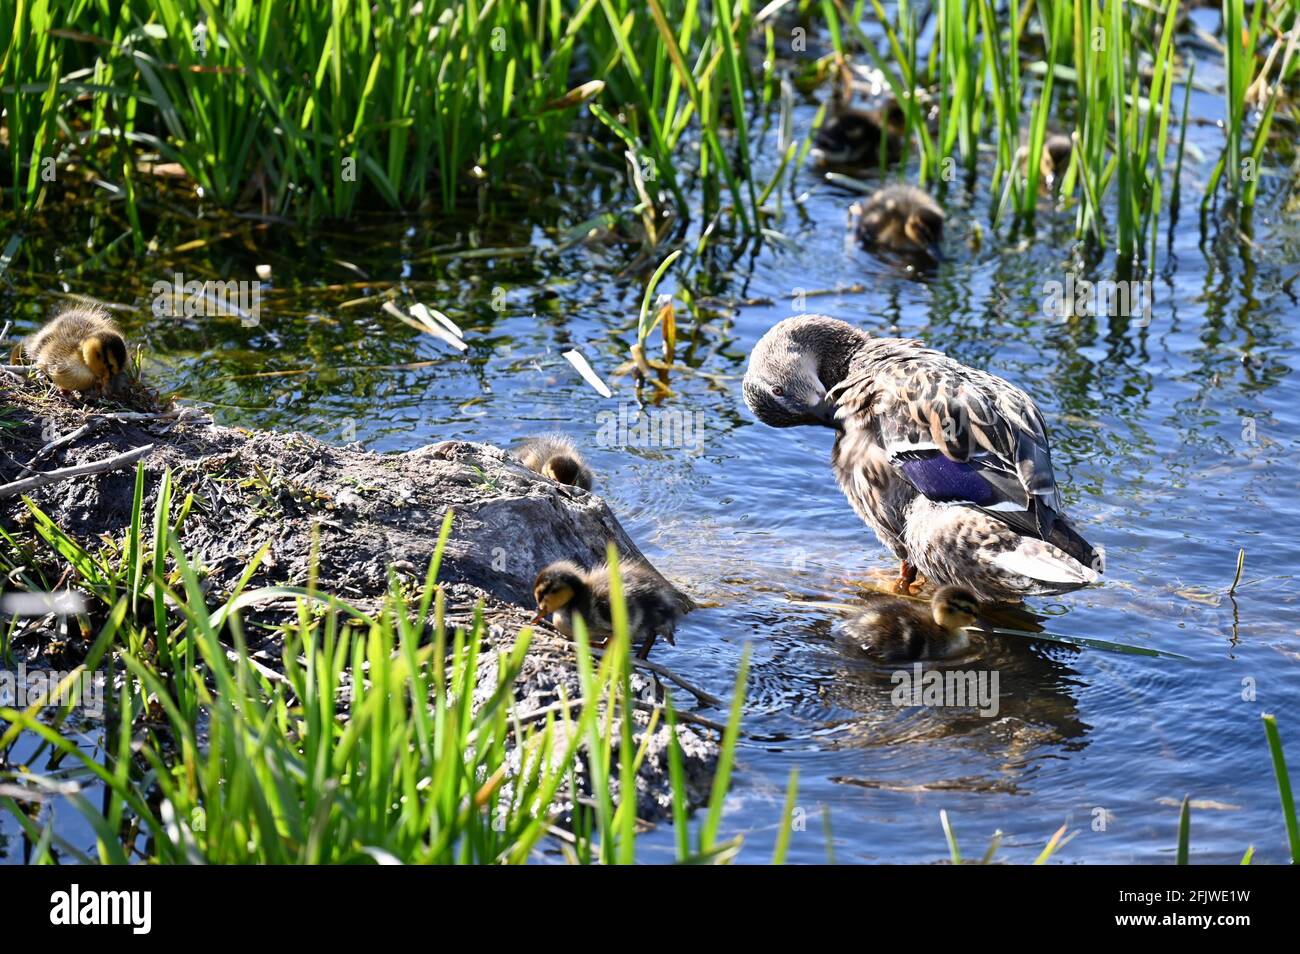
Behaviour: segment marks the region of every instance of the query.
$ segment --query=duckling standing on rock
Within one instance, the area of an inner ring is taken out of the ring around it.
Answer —
[[[909,185],[893,184],[877,190],[863,203],[853,205],[851,212],[855,218],[854,229],[856,237],[865,247],[938,261],[942,259],[941,246],[945,213],[925,191]]]
[[[63,391],[88,391],[96,387],[107,392],[112,377],[124,369],[128,360],[125,340],[107,314],[97,307],[78,306],[64,311],[24,342],[24,348],[28,357]]]
[[[873,605],[848,625],[848,634],[865,652],[885,662],[946,659],[966,653],[971,642],[965,630],[977,621],[979,605],[973,594],[958,586],[944,586],[933,594],[929,613],[909,601],[882,594],[874,594]]]
[[[534,587],[538,610],[533,620],[534,625],[549,615],[554,626],[566,635],[573,636],[572,622],[574,615],[582,616],[590,636],[607,639],[613,632],[611,608],[611,580],[608,565],[601,565],[587,571],[573,561],[557,561],[546,566],[537,576]],[[672,644],[677,621],[696,606],[692,600],[675,589],[655,571],[642,562],[620,562],[619,570],[631,639],[642,643],[637,657],[646,658],[657,636],[662,635]]]
[[[593,474],[575,445],[567,437],[551,434],[528,439],[518,450],[518,457],[527,468],[550,479],[588,491],[592,490]]]

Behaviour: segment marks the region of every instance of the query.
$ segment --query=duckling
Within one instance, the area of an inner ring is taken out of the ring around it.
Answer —
[[[545,616],[551,616],[553,626],[571,637],[573,615],[582,616],[590,636],[608,638],[613,630],[610,602],[611,584],[609,567],[602,564],[587,571],[571,560],[552,562],[538,574],[533,588],[538,609],[533,624],[539,623]],[[674,644],[673,634],[680,618],[695,607],[695,603],[673,587],[648,565],[635,561],[620,562],[619,570],[627,611],[629,633],[634,641],[641,641],[638,658],[646,658],[658,635],[662,635]]]
[[[97,387],[106,392],[109,388],[110,379],[127,365],[127,352],[124,339],[105,311],[95,306],[78,306],[63,311],[23,343],[26,354],[63,391],[87,391]]]
[[[874,606],[847,625],[849,635],[865,652],[885,662],[912,661],[926,659],[947,659],[968,651],[970,640],[964,629],[977,622],[978,602],[972,593],[962,587],[946,586],[936,591],[931,600],[929,614],[910,601],[875,593]]]
[[[895,100],[876,109],[866,110],[835,106],[831,115],[818,130],[811,155],[818,166],[874,166],[878,164],[883,141],[886,160],[893,163],[901,156],[903,134],[906,124],[905,113]]]
[[[1071,161],[1073,145],[1073,141],[1069,135],[1054,133],[1047,137],[1043,146],[1041,164],[1041,171],[1045,181],[1051,189],[1064,175]]]
[[[519,449],[517,454],[522,463],[531,470],[554,481],[591,491],[593,482],[593,473],[572,441],[562,435],[548,434],[529,439]]]
[[[1045,192],[1051,192],[1063,177],[1070,163],[1073,146],[1071,136],[1060,133],[1049,133],[1045,139],[1042,148],[1040,162],[1040,181]],[[1028,162],[1028,146],[1022,146],[1019,151],[1019,159],[1023,168]]]
[[[938,261],[943,257],[940,247],[943,231],[944,213],[935,201],[921,189],[906,184],[891,184],[876,191],[863,203],[854,205],[851,211],[855,219],[854,229],[857,239],[867,248],[889,251],[902,255]]]

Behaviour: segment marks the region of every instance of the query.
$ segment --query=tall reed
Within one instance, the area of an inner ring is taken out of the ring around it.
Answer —
[[[223,206],[259,202],[268,212],[346,217],[363,200],[412,209],[433,194],[447,210],[479,182],[563,173],[572,153],[566,143],[584,104],[652,168],[647,176],[657,194],[661,184],[681,219],[693,214],[683,183],[694,174],[707,197],[724,185],[741,228],[758,230],[748,113],[760,96],[745,50],[754,21],[749,1],[701,6],[697,0],[582,0],[542,0],[536,4],[467,0],[309,2],[305,0],[79,0],[66,4],[18,0],[15,18],[0,25],[0,78],[9,143],[5,174],[11,207],[28,212],[43,201],[45,157],[97,166],[109,152],[117,156],[107,181],[126,181],[132,218],[136,213],[134,156],[143,149],[180,166],[207,200]]]

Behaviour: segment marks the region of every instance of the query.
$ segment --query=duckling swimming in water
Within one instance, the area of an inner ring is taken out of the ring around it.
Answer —
[[[533,588],[538,609],[533,624],[550,615],[554,626],[566,635],[572,636],[572,619],[575,614],[582,617],[590,635],[596,638],[608,638],[613,630],[610,600],[611,589],[610,570],[605,564],[586,570],[574,562],[565,560],[551,563],[538,574]],[[696,606],[691,599],[678,591],[644,562],[620,562],[619,571],[627,612],[629,634],[633,641],[642,641],[637,657],[645,659],[657,636],[662,635],[672,644],[677,621]]]
[[[883,594],[874,594],[873,606],[849,624],[846,630],[863,651],[884,662],[913,661],[925,659],[940,660],[960,655],[969,649],[970,641],[965,629],[977,621],[979,605],[973,594],[961,587],[945,586],[934,592],[928,612],[912,602]]]
[[[1072,156],[1073,142],[1070,136],[1058,133],[1047,136],[1043,146],[1040,170],[1049,189],[1054,187],[1064,175],[1069,166]]]
[[[1040,182],[1044,191],[1051,193],[1059,183],[1069,166],[1072,154],[1073,142],[1070,136],[1059,133],[1049,133],[1044,141],[1042,148],[1040,162]],[[1028,146],[1022,146],[1019,151],[1019,159],[1023,168],[1028,162]]]
[[[855,204],[851,211],[855,218],[854,229],[857,239],[867,248],[892,252],[906,256],[926,258],[937,262],[943,257],[940,248],[945,214],[935,201],[921,189],[906,184],[892,184],[876,191],[863,204]]]
[[[833,113],[818,130],[811,155],[817,165],[846,166],[875,166],[879,162],[883,142],[886,161],[895,162],[901,154],[905,115],[897,102],[891,101],[884,106],[869,110],[836,107]]]
[[[62,312],[23,343],[28,357],[63,391],[88,391],[96,387],[107,392],[112,377],[124,369],[127,363],[127,352],[124,339],[105,311],[95,306],[76,306]]]
[[[517,453],[522,463],[531,470],[555,481],[590,491],[593,483],[593,473],[572,441],[562,435],[548,434],[529,439],[520,448]]]

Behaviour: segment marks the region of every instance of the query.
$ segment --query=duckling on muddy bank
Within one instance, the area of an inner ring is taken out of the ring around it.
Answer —
[[[35,333],[24,340],[25,355],[64,392],[108,391],[113,378],[126,368],[128,357],[124,338],[105,310],[97,306],[89,305],[65,309]]]
[[[593,486],[593,471],[572,440],[562,434],[545,434],[528,439],[516,449],[516,454],[524,465],[532,471],[557,482],[577,487],[590,492]]]
[[[570,560],[553,562],[539,573],[533,587],[538,610],[533,620],[534,625],[549,615],[557,629],[569,636],[573,634],[573,617],[581,617],[590,634],[598,638],[608,638],[613,632],[611,571],[606,563],[587,570]],[[657,637],[664,636],[671,644],[676,626],[682,617],[696,607],[694,601],[677,590],[647,564],[635,561],[626,561],[619,564],[619,576],[626,608],[628,629],[633,642],[640,643],[638,658],[646,658]]]

